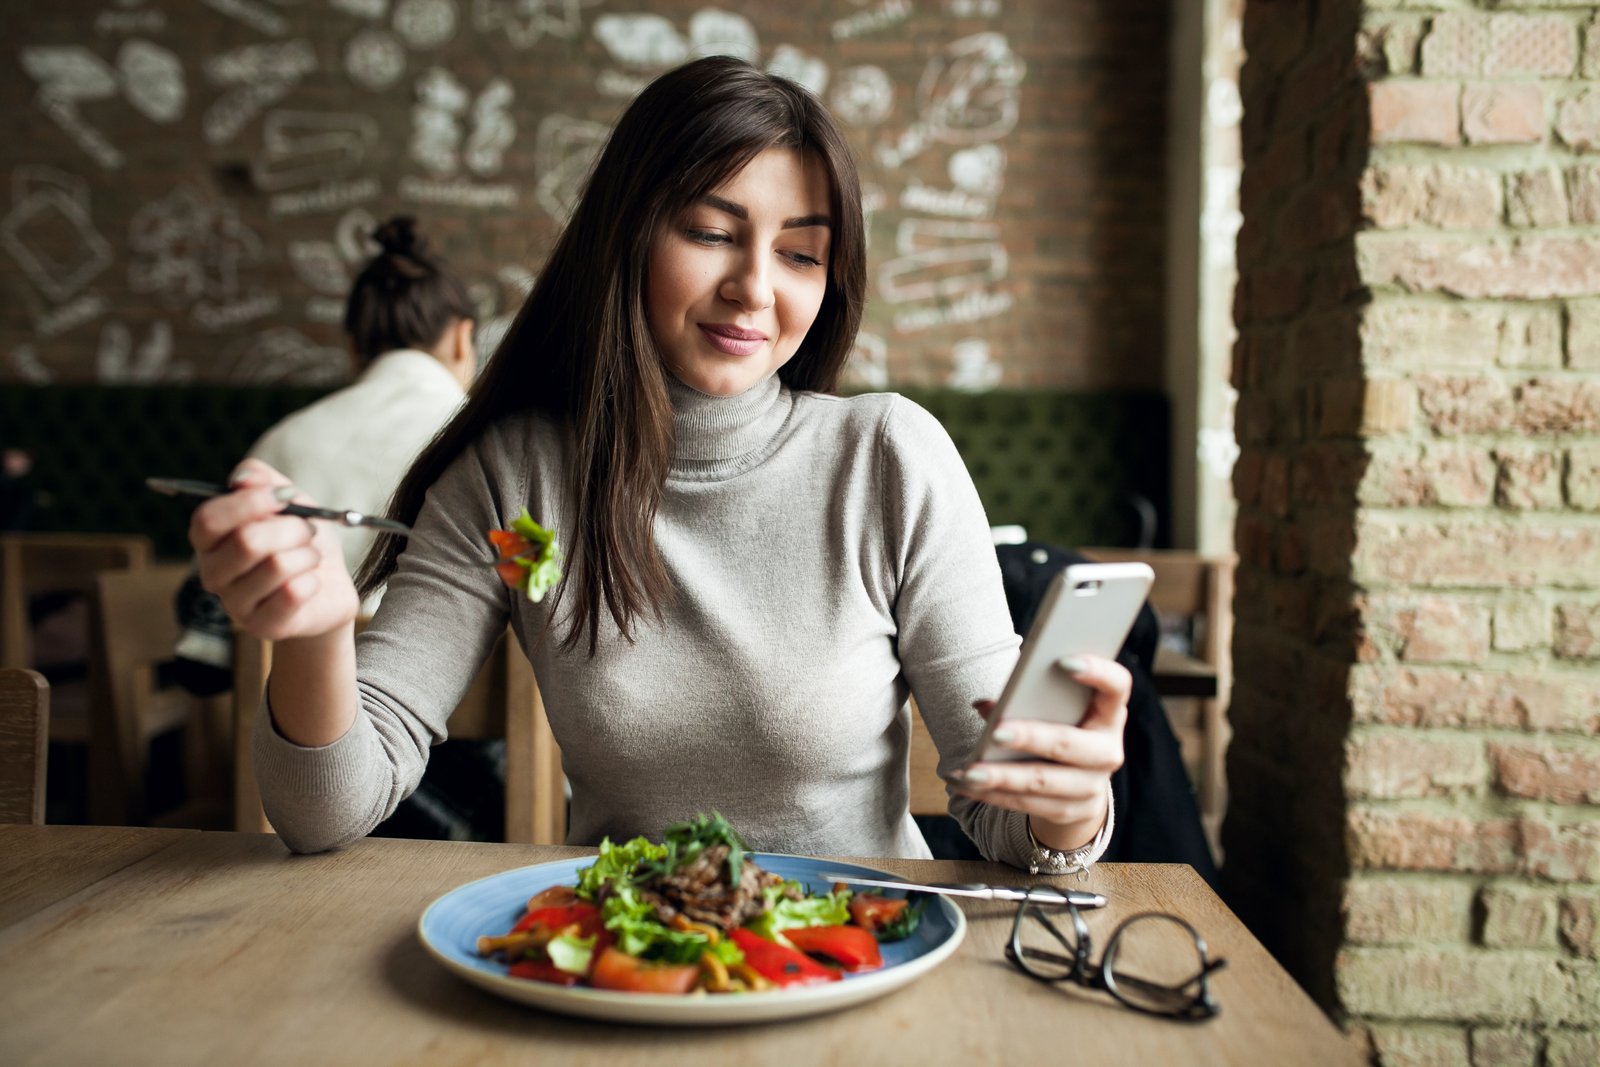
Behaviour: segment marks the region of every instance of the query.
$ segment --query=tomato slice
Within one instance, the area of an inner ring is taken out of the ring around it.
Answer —
[[[582,976],[563,971],[548,960],[523,960],[512,964],[508,969],[509,976],[566,986],[575,985],[582,980]]]
[[[513,531],[502,529],[496,529],[488,532],[488,537],[492,545],[497,549],[499,558],[505,559],[530,552],[532,545],[525,538]]]
[[[843,976],[839,970],[823,965],[801,951],[769,941],[748,930],[742,928],[733,930],[729,936],[744,953],[748,964],[759,974],[780,987],[815,984],[841,980]]]
[[[590,976],[591,983],[596,988],[617,991],[656,994],[682,994],[690,992],[695,986],[700,970],[696,964],[685,965],[656,963],[638,959],[614,947],[607,947],[596,957]]]
[[[854,972],[878,969],[883,966],[883,959],[876,939],[873,934],[858,926],[837,925],[785,929],[782,933],[795,947],[808,954],[824,956],[838,963],[846,970]]]
[[[909,905],[909,900],[905,898],[891,898],[869,893],[855,893],[848,905],[852,920],[858,926],[875,935],[884,927],[897,920]]]

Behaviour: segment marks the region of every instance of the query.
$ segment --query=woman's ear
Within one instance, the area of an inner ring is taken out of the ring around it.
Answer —
[[[439,355],[442,361],[465,389],[470,387],[478,370],[477,351],[474,338],[475,324],[473,320],[464,318],[455,320],[447,330]]]

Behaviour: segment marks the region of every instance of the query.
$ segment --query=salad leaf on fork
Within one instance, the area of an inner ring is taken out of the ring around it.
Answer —
[[[531,602],[540,602],[561,578],[563,556],[554,532],[539,525],[524,506],[509,528],[492,530],[486,535],[498,553],[497,574],[507,587],[524,593]]]

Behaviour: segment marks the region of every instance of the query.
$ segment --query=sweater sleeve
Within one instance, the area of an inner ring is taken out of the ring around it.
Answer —
[[[982,721],[973,706],[975,700],[997,698],[1017,658],[1020,641],[1013,630],[987,517],[969,474],[946,430],[931,414],[907,399],[897,397],[886,413],[881,429],[880,455],[889,584],[896,591],[894,607],[898,653],[904,674],[939,754],[938,770],[950,794],[950,811],[987,858],[1026,868],[1032,848],[1024,815],[957,796],[949,785],[953,773],[967,762],[982,731]]]
[[[510,596],[486,562],[491,556],[484,533],[505,524],[480,444],[468,448],[430,489],[376,615],[356,641],[360,709],[350,731],[332,744],[311,748],[294,745],[277,732],[265,700],[254,731],[254,759],[266,814],[287,845],[296,852],[314,852],[342,846],[368,833],[417,787],[431,747],[447,737],[447,721],[506,625]],[[523,487],[510,485],[508,499],[518,499]]]

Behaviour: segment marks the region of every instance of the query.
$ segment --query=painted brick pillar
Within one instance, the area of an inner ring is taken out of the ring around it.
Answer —
[[[1248,0],[1244,21],[1242,213],[1236,317],[1238,580],[1225,874],[1230,902],[1302,983],[1381,1064],[1600,1063],[1600,375],[1600,4],[1571,0]]]

